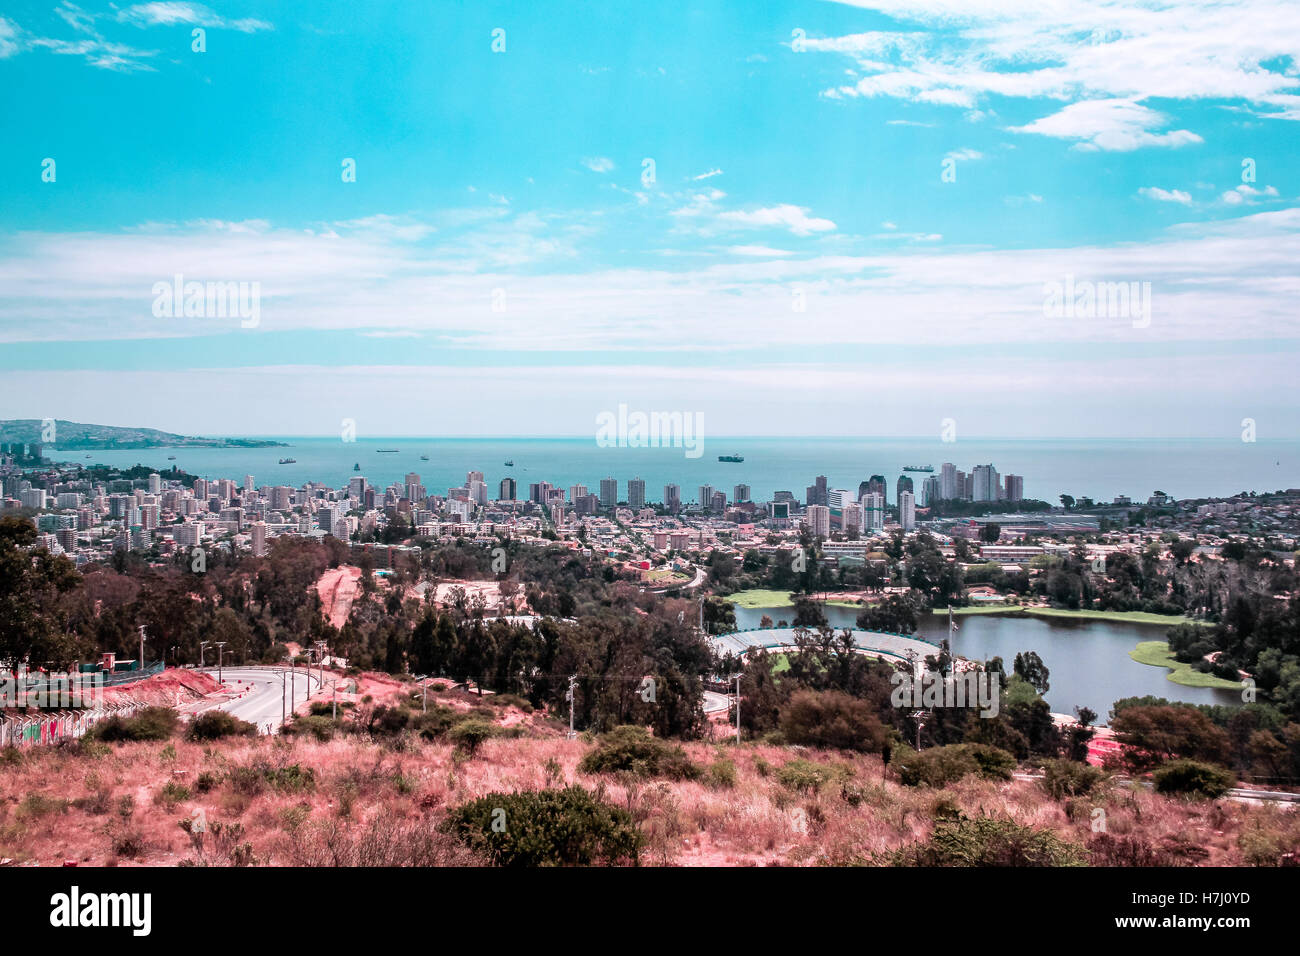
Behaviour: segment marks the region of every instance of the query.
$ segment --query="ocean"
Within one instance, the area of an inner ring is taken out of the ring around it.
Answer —
[[[312,480],[340,488],[358,474],[382,488],[413,471],[432,494],[463,485],[468,470],[483,471],[493,497],[503,476],[516,478],[520,497],[527,497],[528,484],[545,480],[562,489],[578,483],[598,494],[600,478],[617,478],[620,499],[626,499],[628,478],[643,478],[648,501],[662,501],[664,484],[677,483],[684,503],[697,500],[700,485],[709,484],[732,500],[734,485],[748,484],[754,501],[769,500],[778,489],[792,492],[799,501],[818,475],[827,475],[828,487],[855,490],[874,473],[886,476],[891,503],[904,465],[932,465],[937,471],[945,460],[968,472],[977,464],[993,464],[1001,474],[1023,475],[1025,496],[1056,502],[1062,493],[1108,502],[1121,493],[1141,502],[1158,489],[1176,498],[1210,497],[1300,487],[1300,441],[1153,440],[1149,439],[1100,440],[1084,439],[976,440],[825,438],[708,438],[702,458],[687,458],[682,448],[597,447],[594,438],[370,438],[351,442],[319,437],[245,436],[274,438],[288,447],[248,448],[164,448],[106,451],[46,450],[53,460],[127,467],[140,463],[161,470],[173,466],[208,479],[254,477],[256,485],[299,485]],[[743,463],[719,463],[718,455],[744,455]],[[918,489],[926,473],[909,473]],[[297,462],[280,466],[277,459],[289,457]],[[397,449],[395,454],[378,453],[380,448]]]

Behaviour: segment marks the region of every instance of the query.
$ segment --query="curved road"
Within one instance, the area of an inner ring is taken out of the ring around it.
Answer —
[[[309,678],[301,667],[291,675],[287,668],[273,667],[225,667],[222,675],[226,689],[236,691],[248,687],[248,692],[237,698],[216,704],[214,708],[223,710],[238,718],[255,724],[261,733],[275,732],[281,725],[283,712],[292,713],[295,705],[302,706],[313,691],[319,688],[318,672],[313,671]],[[215,676],[217,668],[204,668],[205,672]]]

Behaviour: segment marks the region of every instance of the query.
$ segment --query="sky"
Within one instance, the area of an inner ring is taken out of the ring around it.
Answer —
[[[347,417],[373,435],[585,435],[617,407],[701,414],[711,435],[935,435],[949,419],[964,437],[1235,437],[1250,418],[1259,439],[1300,437],[1295,369],[1300,348],[1300,184],[1300,14],[1288,0],[1184,0],[1178,4],[1092,0],[865,0],[780,3],[87,3],[9,1],[0,11],[0,418],[53,418],[202,434],[331,435]],[[245,316],[169,312],[158,290],[176,283],[246,283]]]

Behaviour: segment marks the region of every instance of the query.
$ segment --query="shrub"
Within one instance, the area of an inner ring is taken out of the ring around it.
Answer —
[[[208,741],[221,739],[232,736],[256,736],[258,730],[254,724],[241,720],[222,710],[210,710],[196,717],[189,725],[186,736],[191,741]]]
[[[184,785],[174,781],[168,781],[155,796],[155,802],[163,806],[172,807],[189,799],[191,795],[189,788]]]
[[[34,820],[52,814],[61,814],[67,811],[69,805],[69,801],[32,792],[22,799],[16,810],[16,816],[21,820]]]
[[[299,716],[283,728],[283,733],[289,736],[308,735],[319,742],[327,742],[332,740],[339,727],[339,723],[327,715],[312,715],[308,716]]]
[[[653,737],[644,728],[633,726],[620,726],[600,737],[595,748],[584,756],[579,765],[580,771],[590,774],[624,772],[641,777],[663,777],[676,780],[697,779],[701,770],[689,760],[682,748]]]
[[[888,732],[868,702],[837,691],[799,691],[780,712],[780,731],[788,743],[818,747],[879,753],[888,738]]]
[[[895,866],[940,866],[1053,867],[1086,865],[1087,857],[1083,847],[1062,840],[1050,831],[1020,825],[1009,819],[979,817],[972,819],[954,819],[938,821],[929,841],[910,845],[876,858],[872,862]]]
[[[1041,782],[1045,791],[1055,799],[1059,800],[1065,797],[1082,796],[1089,794],[1106,776],[1100,769],[1068,759],[1054,759],[1046,762],[1043,767],[1044,775]]]
[[[1213,799],[1220,797],[1235,785],[1235,779],[1232,774],[1222,768],[1192,760],[1176,760],[1168,763],[1154,771],[1153,778],[1156,792],[1164,794],[1176,794]]]
[[[969,775],[976,775],[988,779],[1009,780],[1016,764],[1014,756],[1000,748],[979,744],[957,744],[933,748],[919,752],[904,748],[902,753],[894,756],[892,762],[902,783],[908,786],[927,786],[939,788],[958,781]]]
[[[91,729],[90,734],[94,739],[106,742],[166,740],[176,734],[180,723],[178,715],[171,707],[152,706],[144,709],[129,718],[115,715],[97,723]]]
[[[315,789],[316,781],[314,769],[296,764],[275,766],[264,760],[232,768],[226,777],[235,793],[255,797],[267,788],[283,793],[311,792]]]
[[[607,865],[638,862],[642,839],[629,812],[600,800],[581,787],[573,786],[563,789],[490,794],[453,808],[439,828],[454,835],[473,850],[481,853],[499,866]]]
[[[815,792],[832,781],[842,776],[842,771],[836,768],[802,759],[795,759],[783,765],[777,770],[776,779],[782,785],[792,790],[802,792]]]
[[[737,780],[737,774],[734,762],[727,758],[721,756],[704,770],[704,783],[712,789],[729,789],[735,787]]]
[[[469,719],[456,724],[448,732],[447,736],[459,749],[471,756],[475,754],[483,742],[499,734],[499,730],[495,725],[480,719]]]

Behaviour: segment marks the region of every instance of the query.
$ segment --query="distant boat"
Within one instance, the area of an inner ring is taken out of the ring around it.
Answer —
[[[86,457],[84,458],[88,459],[92,458],[92,455],[88,454],[84,456]]]
[[[283,465],[284,464],[296,463],[296,459],[292,458],[281,458],[278,463]]]
[[[907,472],[920,472],[929,473],[935,471],[932,465],[915,466],[910,466],[904,466],[903,470]]]
[[[361,469],[359,463],[355,463],[354,466],[354,471],[359,472]]]
[[[176,456],[172,455],[171,456],[167,456],[167,460],[176,460]]]
[[[504,462],[504,466],[509,467],[514,467],[514,463],[513,460],[507,460]]]
[[[386,454],[393,453],[398,453],[399,449],[377,449],[377,453],[382,453]]]
[[[424,461],[428,461],[429,457],[426,455],[420,455],[420,460]]]
[[[736,463],[744,462],[744,457],[740,455],[722,455],[717,457],[719,462]]]

